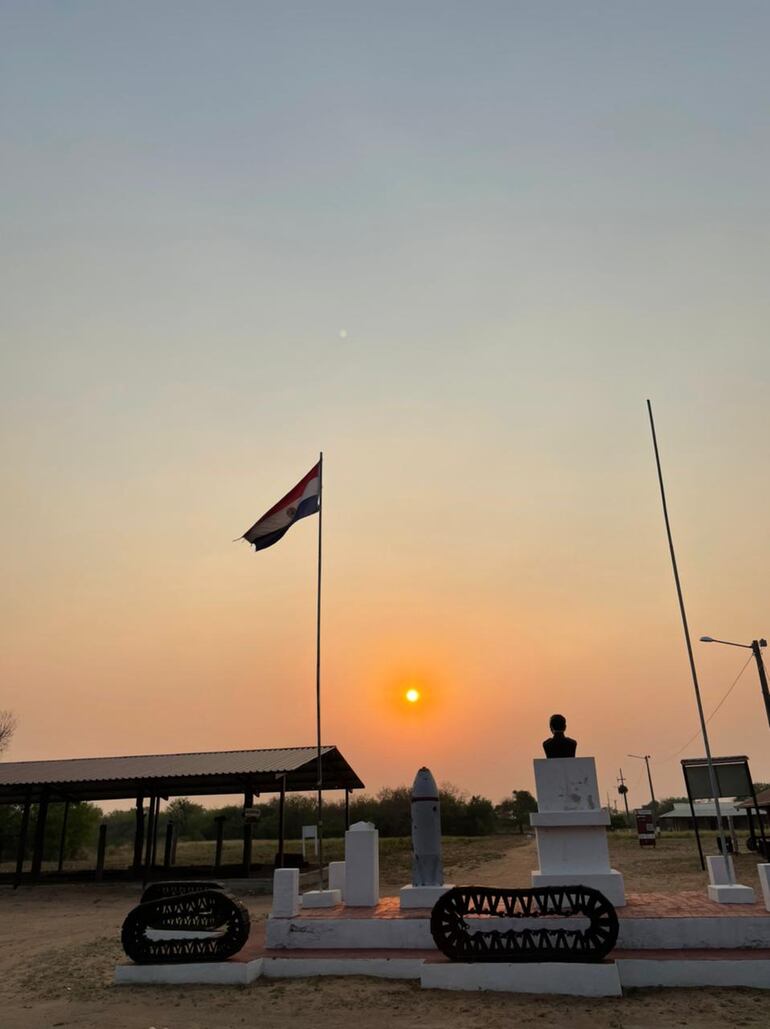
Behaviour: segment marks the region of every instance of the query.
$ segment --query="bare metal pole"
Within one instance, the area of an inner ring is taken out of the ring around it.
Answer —
[[[708,767],[710,786],[715,805],[718,829],[728,882],[734,884],[723,826],[716,779],[694,658],[683,596],[671,530],[656,433],[651,404],[649,398],[647,404],[667,536],[687,650]]]
[[[323,871],[323,811],[322,788],[323,783],[322,768],[321,719],[321,676],[320,672],[321,650],[321,596],[322,574],[322,499],[323,477],[323,452],[319,456],[318,533],[317,603],[316,636],[316,718],[317,740],[317,811],[318,833],[319,889],[324,890]]]

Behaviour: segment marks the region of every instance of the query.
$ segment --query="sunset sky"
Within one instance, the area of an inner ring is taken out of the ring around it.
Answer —
[[[238,537],[324,454],[323,741],[337,744],[371,790],[406,782],[426,763],[438,779],[499,800],[513,788],[533,788],[532,766],[553,711],[565,712],[581,753],[596,755],[602,791],[613,789],[622,764],[635,807],[648,799],[643,763],[625,755],[651,753],[658,795],[683,793],[679,757],[700,755],[696,712],[668,557],[644,400],[653,399],[692,631],[745,642],[770,632],[768,531],[770,160],[770,8],[765,2],[392,2],[5,3],[0,10],[2,345],[0,411],[2,438],[0,707],[15,710],[20,725],[6,760],[299,745],[314,743],[316,518],[301,520],[277,546],[255,555]],[[750,666],[711,725],[715,753],[749,755],[755,779],[770,780],[770,736],[754,667]],[[707,712],[723,697],[749,652],[695,644]]]

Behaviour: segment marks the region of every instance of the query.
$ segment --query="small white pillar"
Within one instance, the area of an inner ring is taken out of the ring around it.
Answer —
[[[753,904],[755,900],[755,893],[753,888],[736,883],[733,860],[730,855],[709,855],[706,859],[709,878],[708,895],[711,900],[723,904]]]
[[[757,865],[757,869],[764,902],[766,910],[770,913],[770,863],[762,863]]]
[[[272,917],[294,917],[299,914],[300,907],[299,884],[299,868],[279,868],[274,870],[273,888]]]
[[[334,861],[329,863],[328,868],[328,884],[330,890],[339,890],[344,900],[345,872],[345,861]]]
[[[368,907],[377,905],[379,901],[379,834],[373,824],[366,822],[360,822],[353,825],[345,834],[345,905]]]
[[[342,897],[340,889],[327,889],[325,890],[318,890],[308,891],[302,895],[302,904],[303,908],[329,908],[337,906],[342,903]]]

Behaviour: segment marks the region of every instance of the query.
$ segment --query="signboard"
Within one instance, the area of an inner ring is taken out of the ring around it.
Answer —
[[[713,764],[717,787],[718,798],[749,797],[752,793],[752,785],[750,777],[747,756],[713,758]],[[690,798],[694,800],[703,799],[713,799],[707,763],[705,759],[686,759],[681,762]]]
[[[641,847],[656,847],[656,837],[654,819],[652,812],[645,810],[640,810],[635,813],[638,838]]]

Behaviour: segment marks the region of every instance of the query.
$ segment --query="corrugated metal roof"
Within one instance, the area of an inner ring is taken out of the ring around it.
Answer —
[[[659,816],[659,820],[679,818],[692,819],[689,803],[683,802],[676,802],[672,811]],[[716,818],[716,808],[713,801],[704,802],[698,801],[694,804],[695,813],[697,818]],[[734,801],[720,800],[721,815],[730,817],[745,816],[745,810],[739,810]]]
[[[130,780],[188,776],[269,774],[293,771],[316,759],[316,747],[286,748],[113,757],[77,758],[57,760],[14,762],[0,762],[0,786],[33,785]],[[322,756],[336,749],[332,746],[323,746]]]
[[[770,787],[756,793],[757,805],[760,807],[770,807]],[[749,798],[741,802],[736,806],[743,808],[747,808],[753,805],[753,798]]]

